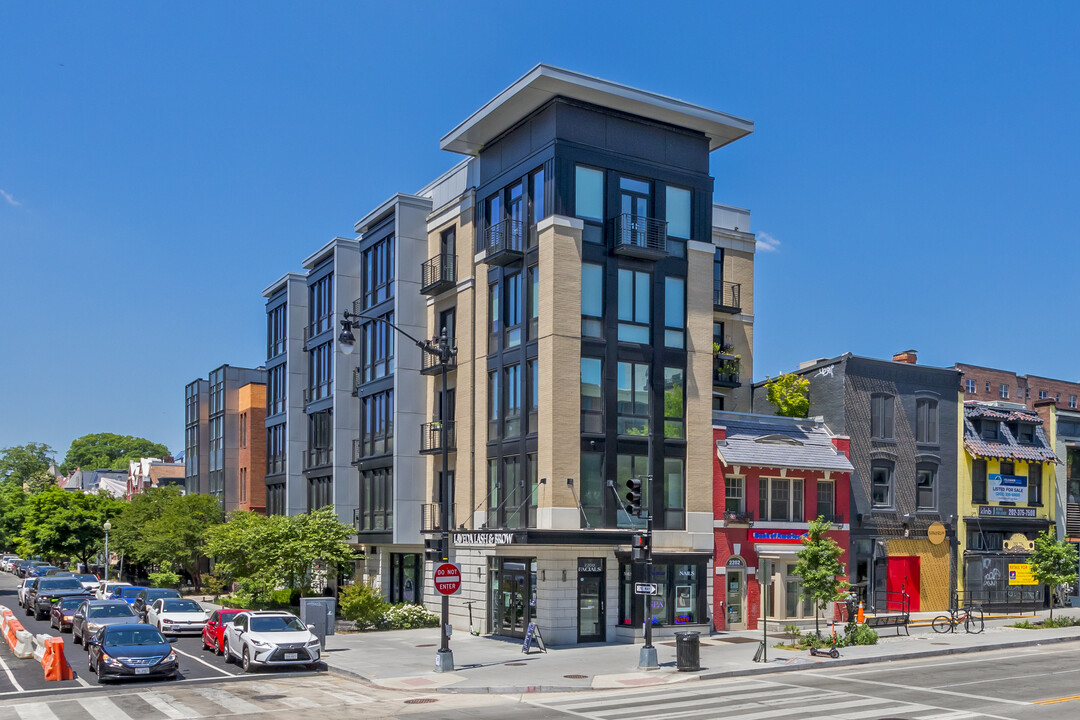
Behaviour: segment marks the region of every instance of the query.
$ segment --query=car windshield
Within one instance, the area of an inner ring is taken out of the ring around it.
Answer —
[[[118,589],[118,596],[125,598],[132,598],[136,597],[143,588],[135,587],[122,587]]]
[[[263,617],[255,616],[251,618],[250,625],[252,631],[257,632],[288,632],[303,631],[307,629],[299,619],[294,616],[275,616]]]
[[[76,597],[74,598],[64,598],[59,604],[62,610],[74,610],[85,601],[85,597]]]
[[[94,606],[89,608],[88,617],[93,618],[108,618],[135,617],[135,613],[130,606],[125,603],[123,604],[112,604],[101,606]]]
[[[77,579],[71,578],[60,578],[54,579],[50,578],[41,580],[38,586],[38,590],[83,590],[83,586]]]
[[[201,607],[196,601],[185,599],[170,599],[163,601],[162,609],[165,611],[176,612],[188,612],[199,613],[203,612]]]
[[[79,574],[75,576],[75,577],[82,582],[97,582],[98,578],[92,574]]]
[[[146,594],[146,599],[148,602],[162,598],[179,598],[179,592],[171,589],[155,589],[153,590],[148,590]]]
[[[164,637],[155,627],[121,627],[108,630],[104,639],[104,644],[114,646],[149,645],[163,644],[167,642]]]

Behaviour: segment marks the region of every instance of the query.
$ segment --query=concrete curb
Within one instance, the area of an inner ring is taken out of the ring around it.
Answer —
[[[914,659],[982,652],[1080,641],[1080,635],[1063,637],[1035,638],[1028,640],[1007,641],[984,645],[947,648],[906,653],[892,657],[874,656],[833,660],[811,663],[788,665],[779,665],[710,672],[686,673],[681,681],[673,681],[651,685],[637,685],[633,688],[649,687],[658,688],[695,681],[780,673],[895,662]],[[424,692],[470,694],[518,694],[578,692],[595,691],[592,686],[530,685],[486,686],[482,687],[460,687],[449,685],[444,687],[410,689],[411,692]],[[383,689],[396,690],[381,685],[378,680],[341,668],[327,664],[328,674],[346,679],[359,680]]]

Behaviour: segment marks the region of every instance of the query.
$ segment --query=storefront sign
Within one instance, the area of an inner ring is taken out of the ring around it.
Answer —
[[[935,545],[939,545],[945,540],[946,534],[945,526],[939,522],[935,522],[930,524],[927,531],[928,540]]]
[[[515,540],[515,533],[509,532],[479,532],[475,533],[453,533],[453,541],[455,545],[464,546],[493,546],[514,544]]]
[[[1035,518],[1037,513],[1036,508],[1022,507],[994,506],[980,505],[978,508],[978,517],[985,517],[1027,518]]]
[[[995,474],[988,475],[989,483],[989,500],[1001,502],[1021,502],[1026,501],[1027,489],[1027,476],[1022,476]]]
[[[1032,573],[1030,564],[1014,564],[1010,563],[1008,567],[1009,573],[1009,585],[1034,585],[1038,584]]]
[[[603,558],[578,558],[578,573],[603,573]]]
[[[751,530],[749,533],[749,538],[751,542],[775,543],[801,543],[802,537],[807,533],[796,531],[781,531]]]
[[[741,568],[745,567],[745,563],[743,559],[737,556],[734,556],[729,558],[726,562],[726,567],[735,568]]]

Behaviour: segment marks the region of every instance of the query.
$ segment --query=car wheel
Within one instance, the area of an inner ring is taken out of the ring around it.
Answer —
[[[105,684],[105,678],[104,674],[103,669],[100,663],[99,663],[95,674],[97,683],[99,685]]]
[[[46,616],[37,609],[35,609],[34,614],[34,618],[35,620],[40,621],[44,619],[45,617]]]
[[[253,671],[253,667],[251,663],[250,655],[248,647],[244,647],[242,653],[242,668],[245,673],[249,673]]]
[[[76,646],[81,644],[81,638],[78,634],[74,632],[74,626],[72,626],[72,630],[73,642]]]
[[[227,638],[224,642],[223,647],[224,662],[227,664],[232,664],[233,660]]]

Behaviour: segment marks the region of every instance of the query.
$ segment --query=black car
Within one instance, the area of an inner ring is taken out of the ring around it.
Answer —
[[[176,589],[162,588],[145,588],[137,595],[133,604],[133,608],[141,621],[146,622],[148,610],[155,600],[162,598],[182,598],[181,594]]]
[[[46,564],[40,564],[28,569],[27,575],[37,577],[45,577],[49,571],[61,571],[58,567]]]
[[[18,564],[17,569],[17,574],[20,578],[24,578],[28,576],[31,568],[41,565],[46,565],[45,561],[25,560]]]
[[[176,678],[179,668],[177,655],[158,629],[144,624],[123,624],[103,627],[84,641],[88,651],[88,669],[95,673],[99,684],[109,679],[152,677]]]
[[[50,613],[50,627],[58,629],[61,633],[71,630],[73,616],[82,603],[90,599],[89,595],[81,595],[61,598],[59,602],[53,604]]]
[[[38,577],[27,594],[26,611],[28,615],[33,615],[36,620],[42,620],[48,617],[53,603],[59,603],[62,598],[76,596],[83,596],[87,594],[80,581],[73,577]]]

